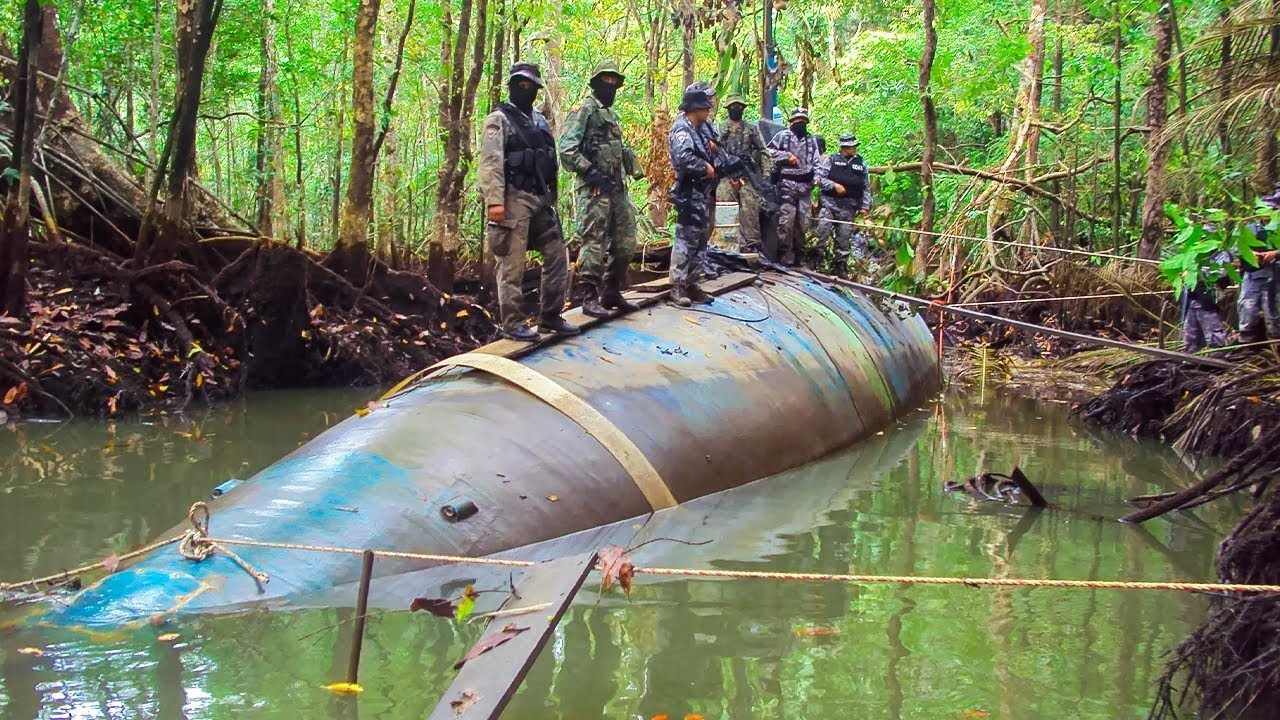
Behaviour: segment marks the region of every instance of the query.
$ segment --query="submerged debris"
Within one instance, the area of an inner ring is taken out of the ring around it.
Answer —
[[[960,482],[948,481],[944,484],[944,490],[950,492],[965,492],[975,499],[1005,502],[1011,504],[1019,504],[1024,495],[1033,507],[1046,507],[1047,503],[1043,496],[1019,468],[1015,467],[1009,475],[991,472],[984,472]]]

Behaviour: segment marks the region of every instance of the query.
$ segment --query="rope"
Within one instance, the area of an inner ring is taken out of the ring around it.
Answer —
[[[0,583],[0,593],[29,588],[37,591],[40,584],[52,584],[65,581],[104,567],[102,560],[55,574],[23,581]],[[178,543],[183,537],[178,536],[162,540],[119,556],[119,561],[124,562],[149,553],[155,550],[171,544]]]
[[[1132,296],[1143,296],[1168,295],[1169,291],[1143,291],[1131,293],[1117,293],[1052,297],[1036,297],[1013,300],[960,303],[954,303],[944,304],[945,307],[978,307],[1045,302],[1059,302],[1081,300],[1120,298]]]
[[[202,561],[211,555],[216,550],[221,552],[231,559],[242,569],[251,576],[261,585],[267,584],[270,579],[269,574],[256,569],[234,552],[224,546],[224,541],[214,540],[209,537],[209,526],[212,514],[205,502],[196,502],[190,506],[187,519],[191,526],[180,539],[178,551],[183,557],[196,562]],[[198,513],[204,515],[202,520],[197,517]]]
[[[475,557],[382,550],[372,550],[376,556],[386,558],[464,564],[490,565],[508,567],[531,567],[537,562],[485,557]],[[362,555],[365,550],[355,548],[262,541],[243,539],[210,538],[209,540],[218,544],[302,551],[355,555]]]
[[[1039,245],[1014,241],[1007,241],[949,233],[922,230],[914,228],[889,226],[824,218],[820,221],[859,227],[911,233],[936,237],[966,240],[1012,247],[1019,247],[1064,254],[1113,259],[1123,261],[1156,266],[1161,265],[1161,261],[1120,255],[1098,251],[1090,251]]]

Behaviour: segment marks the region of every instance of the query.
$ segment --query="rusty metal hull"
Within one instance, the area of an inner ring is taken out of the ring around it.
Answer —
[[[795,276],[765,273],[762,284],[730,291],[702,313],[660,305],[593,328],[583,335],[530,353],[520,361],[586,401],[623,431],[650,460],[680,503],[810,463],[883,429],[938,388],[938,372],[929,331],[919,316],[888,317],[866,297]],[[347,419],[213,503],[212,535],[278,542],[480,556],[493,554],[649,513],[651,508],[626,471],[595,439],[557,410],[502,380],[472,370],[451,370],[393,398],[367,416]],[[55,619],[75,624],[122,623],[169,612],[223,610],[250,603],[279,602],[355,580],[361,564],[357,556],[247,547],[235,548],[246,561],[272,576],[262,587],[224,555],[193,563],[168,546],[81,592]],[[464,501],[474,502],[480,512],[460,522],[446,522],[439,508]],[[423,568],[427,563],[379,561],[375,574],[388,575]]]

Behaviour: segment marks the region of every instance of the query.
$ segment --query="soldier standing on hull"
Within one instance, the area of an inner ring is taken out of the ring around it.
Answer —
[[[1219,252],[1211,256],[1206,266],[1199,275],[1195,289],[1184,289],[1180,298],[1183,321],[1184,352],[1194,354],[1206,347],[1219,348],[1227,345],[1227,329],[1222,317],[1216,292],[1227,285],[1227,277],[1223,268],[1233,260],[1227,252]]]
[[[558,172],[555,142],[545,118],[532,107],[538,90],[543,87],[538,65],[517,62],[511,69],[508,80],[509,99],[483,121],[478,173],[478,182],[486,207],[486,241],[495,259],[501,335],[516,341],[537,341],[538,333],[528,325],[521,306],[524,300],[522,284],[528,248],[538,249],[543,257],[540,292],[541,311],[538,330],[559,335],[575,335],[580,330],[562,318],[568,283],[568,257],[560,221],[556,211]]]
[[[1275,264],[1278,254],[1274,251],[1256,253],[1257,265],[1250,265],[1241,259],[1240,267],[1243,277],[1237,305],[1241,343],[1259,342],[1269,339],[1275,340],[1280,339],[1280,314],[1277,310],[1277,277]],[[1280,208],[1280,183],[1270,195],[1262,197],[1261,201],[1274,210]],[[1266,241],[1268,232],[1262,222],[1252,222],[1249,227],[1260,241]]]
[[[669,132],[669,153],[676,181],[671,194],[672,203],[678,213],[670,266],[671,302],[682,307],[690,307],[693,303],[710,304],[715,300],[697,285],[697,281],[712,228],[715,178],[712,142],[702,126],[708,122],[712,106],[711,95],[696,82],[684,91],[680,107],[681,113]]]
[[[795,265],[796,245],[800,243],[811,213],[815,171],[821,159],[821,151],[814,137],[808,133],[809,114],[806,108],[797,108],[790,115],[790,128],[775,135],[768,145],[769,154],[776,166],[781,204],[777,219],[778,261],[786,266]]]
[[[865,162],[857,152],[858,142],[853,134],[841,136],[838,153],[824,158],[816,173],[818,183],[821,189],[821,202],[816,233],[823,251],[834,235],[835,274],[840,278],[847,275],[851,245],[856,241],[855,256],[861,259],[866,253],[866,240],[860,233],[856,233],[852,221],[860,214],[866,214],[871,206],[869,176]]]
[[[639,177],[640,172],[634,154],[624,146],[618,117],[612,108],[617,91],[626,80],[613,61],[603,61],[596,67],[590,80],[591,93],[570,115],[561,142],[561,158],[565,166],[577,175],[577,233],[582,245],[578,261],[578,292],[582,297],[582,309],[585,315],[599,318],[608,317],[611,310],[633,311],[640,308],[622,296],[628,268],[636,246],[636,223],[634,210],[625,183],[625,176]]]
[[[743,119],[746,104],[741,96],[732,95],[727,98],[728,119],[722,127],[720,134],[722,146],[729,153],[742,159],[752,173],[764,174],[765,145],[759,128]],[[738,242],[740,251],[757,251],[761,244],[761,226],[760,222],[761,200],[755,189],[749,184],[731,184],[725,185],[725,200],[738,202]]]

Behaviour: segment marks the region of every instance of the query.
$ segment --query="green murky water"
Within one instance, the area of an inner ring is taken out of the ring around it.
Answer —
[[[674,580],[641,584],[631,602],[590,592],[579,597],[504,717],[579,719],[701,715],[705,718],[1143,718],[1163,656],[1205,614],[1203,600],[1184,594],[1040,589],[1026,590]],[[1065,406],[988,394],[987,399],[959,395],[924,410],[868,449],[771,483],[695,530],[720,542],[700,548],[666,547],[661,560],[671,564],[847,573],[1130,579],[1210,579],[1213,545],[1232,511],[1226,506],[1137,529],[1116,523],[1124,498],[1188,482],[1189,474],[1173,455],[1156,446],[1092,433],[1067,419]],[[478,635],[480,628],[397,611],[371,618],[362,663],[363,696],[338,698],[321,687],[343,676],[349,639],[331,628],[351,611],[326,609],[182,619],[170,627],[92,636],[63,632],[4,629],[0,612],[0,718],[418,718],[426,716],[453,677],[450,667]],[[245,477],[362,405],[370,392],[269,393],[180,422],[25,425],[0,432],[0,578],[30,577],[101,558],[143,543],[181,517],[189,503],[229,477]],[[1036,515],[942,492],[943,480],[1021,465],[1058,508]],[[178,642],[158,642],[161,632],[179,632]]]

